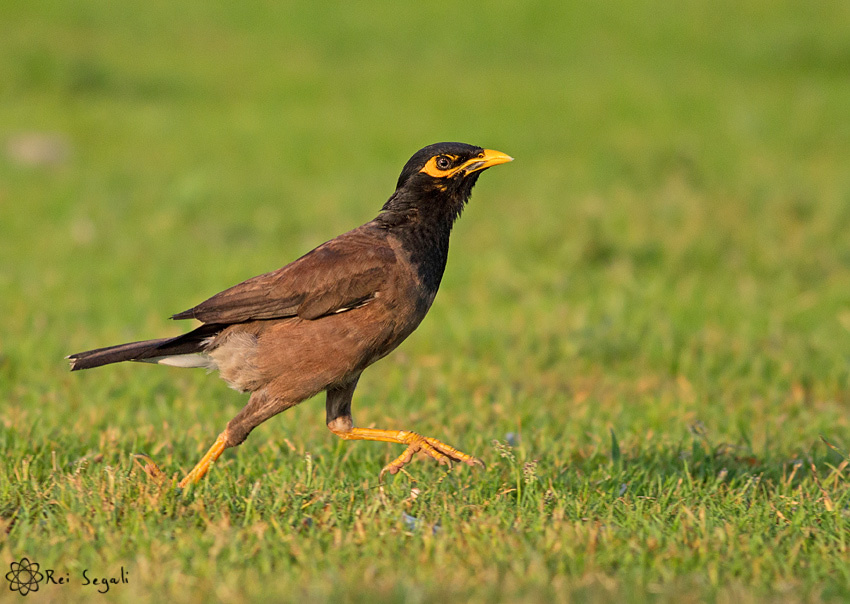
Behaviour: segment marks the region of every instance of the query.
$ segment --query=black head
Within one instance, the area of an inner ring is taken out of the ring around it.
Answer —
[[[482,170],[492,166],[511,161],[511,157],[503,153],[463,143],[445,142],[427,146],[415,153],[403,168],[396,189],[413,186],[443,190],[458,186],[469,178],[475,180]]]
[[[446,142],[433,144],[423,148],[413,155],[404,167],[399,178],[396,191],[384,209],[389,210],[394,209],[399,210],[413,207],[429,215],[432,211],[446,216],[453,221],[460,212],[470,195],[473,187],[482,171],[492,166],[511,161],[511,157],[503,153],[463,143]]]

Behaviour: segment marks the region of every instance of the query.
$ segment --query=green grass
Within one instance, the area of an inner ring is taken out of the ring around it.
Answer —
[[[0,544],[1,567],[24,556],[71,578],[70,586],[43,585],[27,598],[57,601],[98,597],[80,576],[129,573],[129,583],[111,588],[111,600],[428,602],[669,601],[683,602],[846,601],[850,598],[850,157],[850,4],[839,2],[559,2],[278,4],[84,1],[5,2],[0,20]],[[144,451],[175,475],[191,467],[246,399],[202,372],[130,364],[70,375],[62,356],[82,349],[181,332],[167,317],[244,278],[273,269],[376,214],[412,152],[438,140],[462,140],[506,151],[518,160],[484,175],[455,231],[447,274],[429,318],[399,350],[364,374],[353,405],[358,425],[417,429],[480,456],[488,470],[445,469],[421,460],[379,489],[377,473],[400,450],[388,444],[338,441],[324,426],[323,400],[308,401],[259,427],[242,447],[227,452],[201,486],[183,494],[151,484],[131,458]],[[21,162],[19,143],[33,133],[48,133],[60,159],[47,165]]]

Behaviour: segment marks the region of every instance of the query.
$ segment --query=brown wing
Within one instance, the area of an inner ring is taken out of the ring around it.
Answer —
[[[280,318],[295,316],[310,320],[352,308],[367,301],[380,291],[396,261],[395,254],[382,236],[361,227],[340,236],[320,246],[281,269],[252,278],[219,293],[191,309],[174,315],[173,319],[195,318],[205,323],[231,324],[254,320]]]

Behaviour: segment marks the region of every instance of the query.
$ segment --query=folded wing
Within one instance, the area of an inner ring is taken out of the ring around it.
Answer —
[[[252,278],[217,294],[193,308],[174,315],[173,319],[196,319],[206,323],[230,324],[256,320],[295,317],[311,320],[357,307],[371,300],[382,288],[396,258],[392,249],[382,237],[361,227],[324,244],[281,269]]]

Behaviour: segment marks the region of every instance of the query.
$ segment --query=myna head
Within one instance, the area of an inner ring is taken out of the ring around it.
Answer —
[[[384,210],[402,210],[414,208],[426,214],[438,213],[444,215],[452,221],[457,217],[470,196],[471,191],[482,171],[493,166],[512,161],[513,158],[501,152],[457,142],[446,142],[429,145],[415,153],[404,167],[399,178],[396,191],[385,206]]]

